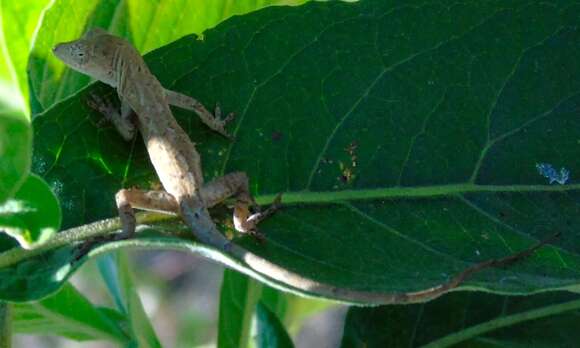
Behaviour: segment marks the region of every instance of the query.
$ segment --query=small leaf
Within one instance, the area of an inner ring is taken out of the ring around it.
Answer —
[[[99,271],[115,304],[116,304],[118,310],[124,313],[127,313],[127,309],[124,303],[123,298],[119,275],[115,256],[110,254],[106,254],[97,258],[97,263]]]
[[[256,336],[257,347],[262,348],[281,348],[294,347],[291,339],[277,316],[269,310],[266,306],[259,302],[256,307],[257,325],[257,338]]]
[[[341,347],[449,347],[458,345],[468,347],[571,347],[577,345],[577,319],[580,314],[580,301],[576,294],[560,292],[528,296],[503,296],[474,292],[450,293],[429,303],[403,306],[384,306],[372,308],[351,307],[346,318]]]
[[[291,309],[293,305],[292,301],[295,296],[292,295],[267,286],[263,286],[260,298],[260,303],[264,306],[277,317],[282,321],[284,321],[286,317],[286,314],[289,308],[289,302]]]
[[[124,322],[120,319],[118,314],[113,314],[111,310],[102,310],[96,307],[70,284],[66,283],[60,291],[53,295],[37,302],[18,304],[14,305],[14,323],[15,331],[19,333],[26,333],[62,336],[77,340],[110,340],[119,343],[128,343],[127,335],[120,329]]]
[[[162,347],[156,335],[152,325],[146,314],[138,294],[136,286],[134,282],[132,273],[130,270],[129,261],[126,254],[121,251],[116,254],[118,267],[120,288],[123,290],[123,299],[127,310],[127,314],[134,344],[138,347],[147,348],[151,348]]]
[[[225,269],[224,273],[220,295],[220,303],[218,327],[218,341],[217,346],[220,348],[245,348],[248,344],[251,324],[255,306],[259,299],[261,291],[261,285],[253,280],[242,274],[233,270]]]
[[[24,249],[31,249],[43,244],[55,234],[60,227],[61,221],[61,214],[59,202],[42,178],[35,175],[31,174],[13,197],[0,206],[0,231],[4,232],[17,240]]]

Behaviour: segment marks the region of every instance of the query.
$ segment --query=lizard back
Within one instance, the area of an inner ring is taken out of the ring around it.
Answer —
[[[189,137],[177,122],[173,116],[163,87],[156,77],[151,73],[138,51],[128,42],[123,39],[107,34],[95,37],[96,45],[103,51],[113,51],[113,54],[105,54],[111,57],[111,65],[116,74],[115,78],[118,95],[123,103],[127,103],[136,114],[138,127],[149,153],[150,159],[157,172],[163,187],[177,199],[187,196],[191,197],[196,196],[199,189],[203,184],[203,177],[201,171],[201,159]]]

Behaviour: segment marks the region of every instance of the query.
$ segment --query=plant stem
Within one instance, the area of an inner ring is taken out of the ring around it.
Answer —
[[[73,228],[68,229],[60,232],[44,244],[37,248],[29,250],[17,247],[4,252],[0,253],[0,268],[6,267],[56,248],[69,245],[113,232],[113,231],[121,229],[120,218],[111,218]],[[147,224],[175,218],[174,216],[155,213],[141,213],[136,216],[138,224]]]

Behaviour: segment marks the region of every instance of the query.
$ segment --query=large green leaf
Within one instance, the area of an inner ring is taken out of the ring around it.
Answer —
[[[52,55],[51,48],[57,43],[76,39],[89,29],[96,26],[108,29],[131,40],[141,52],[146,52],[191,33],[200,33],[232,15],[249,12],[268,5],[302,3],[307,0],[211,0],[166,0],[150,1],[128,0],[86,0],[81,2],[72,0],[56,0],[46,13],[35,41],[29,65],[31,91],[35,100],[33,110],[37,112],[44,110],[60,100],[72,94],[90,82],[88,77],[66,68]]]
[[[26,65],[30,44],[34,30],[42,9],[47,1],[4,1],[0,2],[0,227],[0,232],[5,231],[18,238],[22,246],[30,248],[40,244],[59,229],[61,218],[58,202],[43,179],[29,174],[32,145],[32,130],[29,123],[28,92],[26,70]]]
[[[243,260],[188,240],[152,234],[100,247],[90,255],[120,247],[171,248],[200,252],[279,288],[354,302],[397,302],[389,293],[422,290],[441,283],[474,263],[511,254],[554,232],[561,232],[561,238],[525,261],[508,268],[488,270],[469,279],[461,288],[520,294],[577,286],[580,282],[580,208],[579,199],[580,67],[576,58],[580,52],[580,6],[575,3],[518,2],[426,3],[395,5],[376,0],[353,3],[314,3],[292,8],[273,7],[241,17],[235,17],[204,33],[204,41],[189,36],[147,55],[148,64],[166,87],[197,97],[209,107],[220,101],[224,110],[237,112],[233,143],[208,131],[191,112],[175,110],[175,115],[202,152],[206,179],[236,170],[248,171],[252,190],[261,203],[269,203],[277,192],[284,192],[285,208],[260,226],[266,237],[265,245],[243,236],[235,241],[290,273],[260,273]],[[114,94],[98,84],[62,102],[35,119],[36,140],[34,167],[56,190],[64,206],[65,225],[74,226],[116,215],[112,195],[121,187],[156,187],[157,180],[139,139],[127,145],[110,127],[98,127],[100,117],[84,104],[90,91]],[[0,257],[0,265],[13,265],[0,271],[3,298],[29,298],[57,287],[80,263],[69,265],[74,255],[67,246],[19,263],[14,263],[36,253],[8,252]],[[61,246],[68,237],[78,239],[119,228],[115,221],[89,226],[84,234],[77,229],[62,233],[49,247]],[[535,167],[544,162],[571,170],[570,180],[564,185],[551,184]],[[9,278],[40,261],[45,263],[37,270],[35,287],[25,287]],[[163,231],[157,219],[145,215],[141,221]]]
[[[429,303],[404,306],[384,306],[372,308],[351,308],[347,314],[341,346],[345,348],[358,347],[458,347],[572,347],[578,344],[578,316],[580,312],[580,301],[575,294],[557,292],[526,297],[512,297],[475,293],[458,293],[450,294]]]

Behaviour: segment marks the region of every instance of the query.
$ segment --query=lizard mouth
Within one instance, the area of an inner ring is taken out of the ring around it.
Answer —
[[[72,68],[77,70],[81,67],[86,63],[88,59],[87,50],[86,46],[78,41],[73,41],[56,44],[52,49],[53,54],[60,60]]]
[[[65,50],[65,45],[63,44],[58,44],[52,48],[52,53],[57,57],[62,60],[63,51]]]

